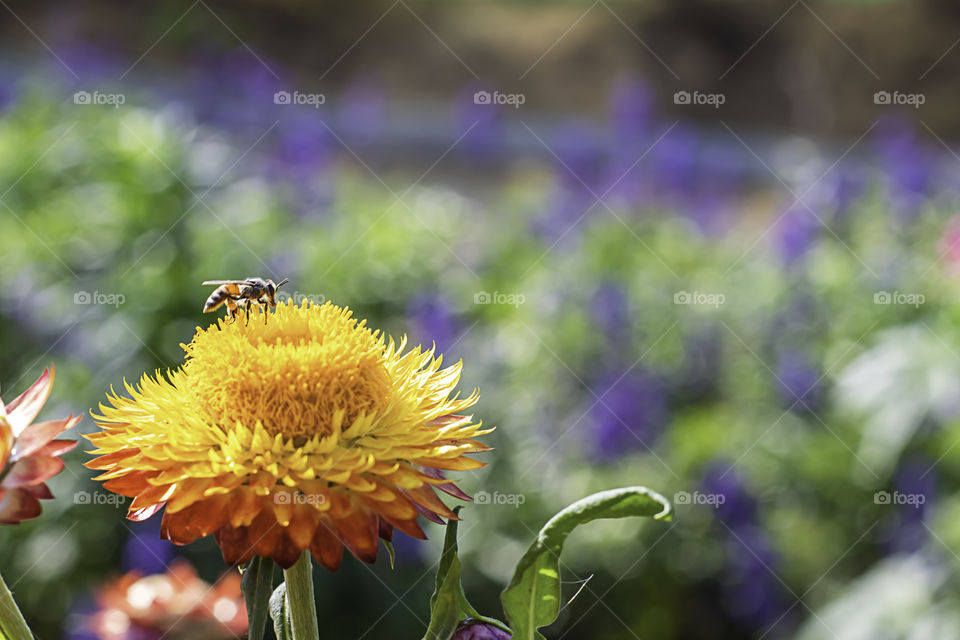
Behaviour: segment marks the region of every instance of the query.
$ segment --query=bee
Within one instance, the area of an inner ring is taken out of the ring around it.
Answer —
[[[247,323],[249,323],[250,307],[253,303],[275,307],[277,289],[288,282],[288,277],[276,285],[271,279],[249,278],[245,280],[215,280],[202,282],[204,286],[217,285],[217,289],[209,296],[204,306],[203,313],[212,312],[220,308],[224,303],[228,306],[228,319],[235,320],[238,311],[241,307],[245,310]],[[263,320],[266,324],[266,313]]]

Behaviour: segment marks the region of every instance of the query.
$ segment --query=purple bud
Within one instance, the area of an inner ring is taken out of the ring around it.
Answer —
[[[510,640],[511,636],[510,634],[495,626],[478,620],[468,619],[461,622],[454,633],[453,640]]]

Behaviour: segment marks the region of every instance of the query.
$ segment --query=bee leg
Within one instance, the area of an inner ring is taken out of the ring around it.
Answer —
[[[262,299],[258,301],[264,317],[264,325],[268,324],[267,323],[267,316],[269,308],[265,302]]]
[[[246,314],[246,319],[245,326],[249,326],[250,312],[250,306],[251,306],[249,301],[246,302],[248,303],[244,305],[245,310]]]
[[[227,297],[226,301],[228,309],[227,317],[230,322],[235,322],[238,305],[236,304],[235,299],[231,297]]]

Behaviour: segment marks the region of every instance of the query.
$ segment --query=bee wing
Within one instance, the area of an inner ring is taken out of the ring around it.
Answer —
[[[218,286],[228,284],[234,284],[239,285],[246,284],[246,281],[242,280],[209,280],[202,283],[203,286],[207,286],[214,285]]]

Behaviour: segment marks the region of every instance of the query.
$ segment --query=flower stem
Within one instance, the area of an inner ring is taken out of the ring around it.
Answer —
[[[0,576],[0,637],[10,640],[33,640],[33,635],[21,614],[9,590]]]
[[[304,551],[299,560],[290,568],[284,570],[284,577],[286,586],[287,609],[290,616],[293,640],[319,640],[319,635],[314,596],[312,573],[312,559],[309,551]]]

